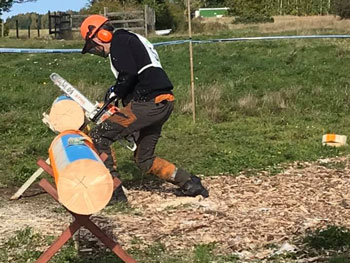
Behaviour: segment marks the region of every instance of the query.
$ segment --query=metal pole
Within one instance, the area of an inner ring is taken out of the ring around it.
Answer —
[[[192,36],[191,21],[190,4],[190,0],[187,0],[188,14],[188,25],[189,39],[189,43],[190,61],[191,81],[191,85],[192,103],[193,121],[195,123],[196,116],[195,111],[195,93],[194,88],[195,90],[194,83],[194,79],[193,60],[193,55]]]

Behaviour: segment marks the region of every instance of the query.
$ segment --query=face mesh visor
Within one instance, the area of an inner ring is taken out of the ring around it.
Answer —
[[[83,54],[88,53],[90,53],[90,50],[95,49],[97,45],[97,43],[95,43],[92,39],[87,37],[85,40],[85,44],[83,48],[81,53]]]
[[[104,47],[100,45],[95,42],[90,38],[87,38],[84,46],[82,50],[82,54],[88,53],[104,57],[106,57],[109,55],[105,53]]]

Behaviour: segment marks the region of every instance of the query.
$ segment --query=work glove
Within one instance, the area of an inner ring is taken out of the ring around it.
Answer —
[[[115,86],[111,86],[107,91],[104,98],[104,102],[106,103],[108,102],[110,98],[115,97],[116,97],[116,90]]]

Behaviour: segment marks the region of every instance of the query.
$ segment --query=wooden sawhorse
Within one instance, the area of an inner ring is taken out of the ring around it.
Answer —
[[[75,219],[70,225],[52,245],[43,253],[35,263],[47,263],[54,255],[74,234],[80,227],[84,226],[89,230],[98,238],[115,254],[122,260],[126,263],[136,263],[138,262],[125,252],[119,244],[115,242],[109,237],[95,224],[90,220],[90,215],[79,215],[68,210],[66,211],[70,212]],[[58,202],[58,197],[56,188],[49,183],[46,179],[42,179],[39,184],[44,190]],[[47,164],[44,160],[40,159],[37,163],[42,169],[52,176],[53,176],[53,172],[51,166]],[[121,183],[119,179],[115,177],[114,180],[114,189],[116,189]]]

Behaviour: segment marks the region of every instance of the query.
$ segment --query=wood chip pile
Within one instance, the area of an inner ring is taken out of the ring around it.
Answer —
[[[270,256],[274,253],[283,245],[303,236],[307,230],[313,230],[332,225],[350,227],[350,169],[348,157],[325,159],[312,163],[294,163],[279,174],[271,176],[266,172],[261,172],[255,176],[248,176],[243,173],[236,177],[223,175],[203,179],[203,184],[208,187],[211,196],[206,199],[200,198],[176,197],[173,193],[174,186],[165,183],[155,187],[150,184],[128,190],[128,197],[131,208],[123,212],[114,213],[109,208],[96,215],[93,220],[107,230],[115,235],[124,248],[145,248],[156,242],[161,242],[168,250],[175,251],[186,249],[190,249],[197,244],[216,243],[217,252],[224,253],[236,253],[246,259],[262,259]],[[0,207],[1,222],[0,227],[0,236],[9,236],[13,231],[27,225],[42,231],[52,229],[43,225],[51,226],[54,221],[56,227],[53,235],[67,227],[70,217],[65,214],[43,211],[53,206],[54,201],[49,201],[46,208],[39,209],[35,207],[30,214],[28,210],[31,205],[11,202]],[[23,207],[23,213],[18,207]],[[56,226],[61,223],[61,227]]]

